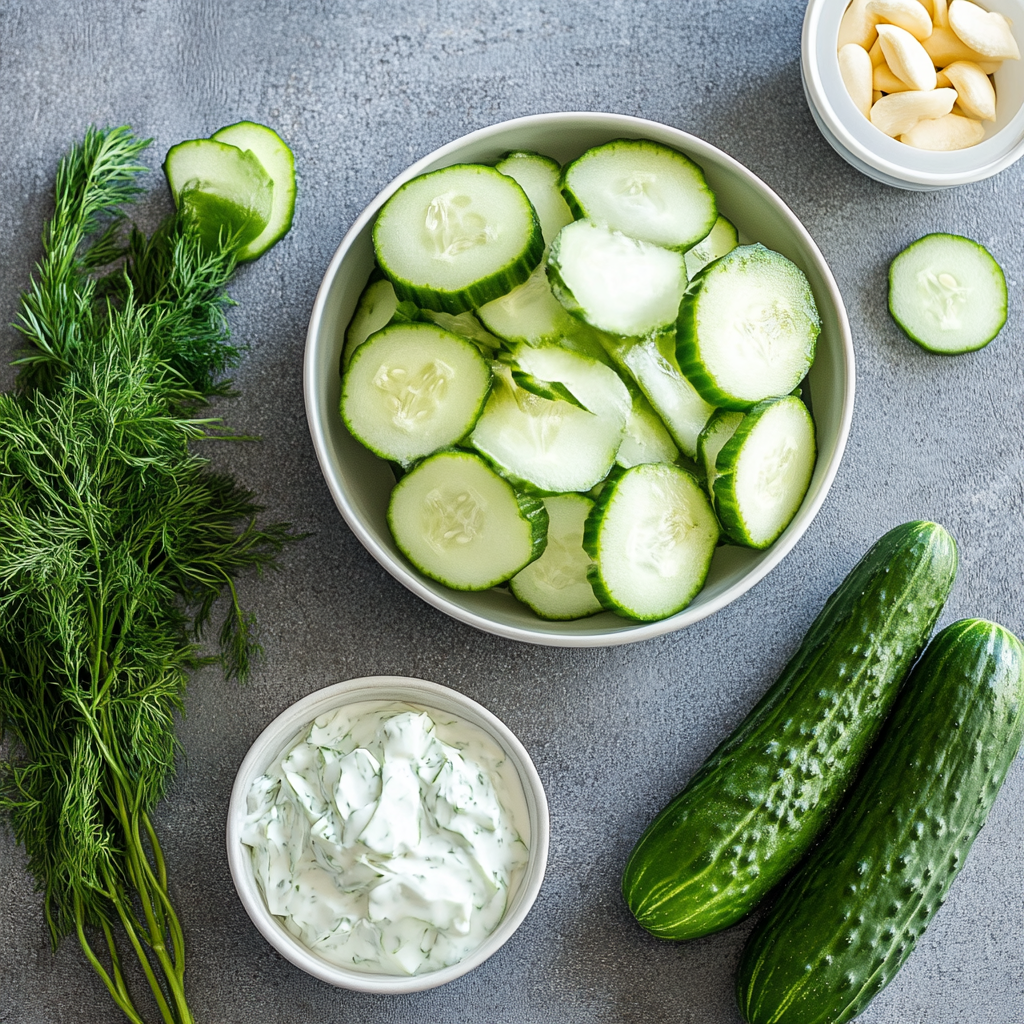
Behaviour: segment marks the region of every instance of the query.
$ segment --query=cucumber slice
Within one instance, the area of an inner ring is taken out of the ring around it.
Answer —
[[[549,246],[563,226],[572,222],[573,216],[561,193],[559,185],[562,167],[554,160],[530,151],[512,151],[495,165],[495,169],[512,178],[521,186],[535,210],[541,227],[544,243]]]
[[[469,311],[456,315],[427,309],[418,311],[421,318],[435,324],[452,333],[457,334],[474,342],[484,356],[490,358],[502,345],[501,339],[488,332],[473,312]]]
[[[239,254],[260,236],[268,225],[272,211],[274,183],[254,153],[222,142],[201,139],[182,142],[168,150],[163,167],[176,206],[191,209],[204,245],[213,250],[229,238]]]
[[[716,199],[699,166],[681,153],[654,142],[643,140],[617,140],[591,149],[563,169],[562,192],[576,216],[589,218],[633,237],[668,248],[685,250],[695,245],[713,229],[717,215]]]
[[[622,438],[622,425],[612,420],[606,419],[561,400],[547,400],[521,388],[513,380],[510,369],[499,362],[492,365],[494,385],[483,411],[469,439],[470,443],[493,463],[503,476],[545,493],[586,492],[605,478],[613,464]]]
[[[237,257],[240,261],[255,259],[282,238],[291,227],[294,212],[296,189],[294,157],[290,149],[275,131],[265,126],[249,121],[243,121],[218,130],[210,139],[251,152],[261,164],[273,183],[272,207],[266,226],[259,235],[238,252]]]
[[[544,498],[549,520],[546,547],[543,554],[511,579],[509,585],[515,597],[528,606],[541,618],[556,621],[587,617],[601,612],[602,606],[595,596],[587,577],[592,561],[583,548],[584,524],[595,503],[580,494],[565,494]]]
[[[712,416],[698,438],[698,460],[705,473],[706,486],[714,504],[714,483],[718,475],[716,463],[720,451],[731,438],[745,415],[741,412],[726,410],[717,410]]]
[[[518,370],[533,377],[560,384],[581,407],[608,421],[616,424],[620,432],[624,429],[632,404],[629,392],[616,372],[602,363],[557,345],[532,346],[519,345],[512,350],[511,359]]]
[[[675,360],[675,340],[672,334],[663,334],[642,340],[620,339],[610,347],[611,353],[618,364],[625,368],[650,402],[682,452],[691,459],[697,455],[697,438],[714,411],[714,407],[705,401],[686,377],[681,373]]]
[[[538,344],[557,340],[576,331],[579,321],[572,317],[555,297],[548,282],[546,265],[542,262],[525,282],[506,294],[480,307],[477,311],[479,318],[489,331],[511,343]]]
[[[616,464],[627,469],[637,465],[662,462],[671,463],[679,459],[679,451],[662,421],[643,394],[638,391],[632,396],[631,408],[626,423],[624,436],[616,457]]]
[[[737,247],[698,273],[681,304],[677,329],[677,355],[679,368],[708,403],[723,408],[746,410],[764,399],[788,394],[799,384],[813,361],[820,320],[807,279],[791,260],[759,244]]]
[[[548,259],[548,274],[554,296],[572,313],[598,329],[615,335],[636,337],[663,329],[675,322],[687,280],[683,254],[639,240],[588,220],[579,220],[563,228],[552,245]]]
[[[413,301],[421,308],[458,314],[499,297],[527,279],[543,257],[543,239],[534,209],[523,190],[513,179],[486,165],[463,164],[424,174],[403,185],[384,205],[373,228],[373,239],[378,262],[391,280],[400,299]]]
[[[375,279],[371,279],[360,295],[356,308],[346,330],[345,344],[342,356],[342,371],[346,370],[356,349],[366,341],[369,337],[385,327],[396,313],[399,305],[392,284],[386,279],[379,278]]]
[[[357,349],[343,379],[340,409],[343,420],[353,437],[380,457],[405,465],[458,441],[470,431],[479,416],[491,382],[490,368],[472,342],[424,322],[386,326]]]
[[[1007,315],[1007,290],[1003,271],[988,251],[978,243],[958,235],[935,233],[923,237],[899,254],[892,262],[889,273],[889,309],[893,317],[909,338],[929,352],[952,355],[981,349],[996,337],[1005,323]]]
[[[703,239],[685,253],[685,261],[688,277],[692,280],[705,266],[736,248],[739,244],[738,233],[734,225],[723,216],[719,215],[710,233]]]
[[[761,403],[747,414],[718,454],[714,484],[715,506],[722,525],[728,535],[739,544],[759,549],[767,547],[778,537],[796,514],[808,489],[817,455],[814,423],[804,403],[794,396],[786,397]]]
[[[635,467],[609,479],[585,525],[584,548],[596,564],[588,572],[595,594],[605,607],[629,618],[648,622],[674,614],[688,605],[704,584],[719,535],[719,526],[707,497],[695,478],[683,469],[665,464],[648,464]]]
[[[415,567],[429,577],[457,590],[474,591],[485,590],[509,579],[542,553],[546,544],[547,513],[541,500],[518,493],[477,456],[466,452],[441,452],[423,461],[396,484],[389,503],[388,523],[397,546]]]

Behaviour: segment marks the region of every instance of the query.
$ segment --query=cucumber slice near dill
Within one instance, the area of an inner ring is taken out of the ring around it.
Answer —
[[[207,414],[205,399],[229,391],[221,373],[236,362],[239,350],[227,342],[225,287],[235,266],[235,240],[209,235],[187,203],[149,238],[133,228],[125,247],[117,234],[125,208],[138,191],[142,142],[121,128],[90,132],[62,160],[57,176],[55,212],[44,234],[44,255],[22,301],[18,325],[25,343],[16,390],[0,396],[0,731],[9,741],[9,760],[0,764],[0,808],[27,854],[54,944],[71,933],[128,1020],[193,1024],[184,986],[185,947],[152,814],[171,777],[178,748],[174,730],[191,670],[219,660],[229,676],[244,678],[259,650],[252,615],[239,606],[234,580],[244,570],[266,566],[293,536],[285,525],[261,526],[254,495],[189,451],[192,440],[227,435]],[[198,641],[220,595],[230,595],[216,658],[205,654]],[[121,964],[134,961],[145,995],[132,991]]]

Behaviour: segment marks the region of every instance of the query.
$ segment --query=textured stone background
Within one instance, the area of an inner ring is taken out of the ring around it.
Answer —
[[[292,234],[263,259],[238,274],[233,329],[252,346],[237,376],[243,394],[224,409],[235,426],[264,440],[218,454],[281,517],[312,535],[285,555],[282,571],[244,589],[264,628],[267,662],[243,693],[210,672],[195,678],[181,732],[187,757],[159,819],[190,944],[189,987],[198,1022],[421,1024],[737,1023],[732,975],[748,926],[680,946],[656,942],[631,922],[617,891],[623,860],[647,821],[764,691],[831,590],[878,535],[906,518],[934,518],[950,528],[961,544],[961,573],[944,618],[985,615],[1023,632],[1024,354],[1019,345],[1023,166],[978,185],[938,194],[902,193],[867,180],[842,162],[820,137],[804,104],[797,67],[802,4],[731,0],[419,0],[216,0],[2,0],[0,21],[0,323],[8,324],[38,248],[57,158],[87,124],[128,124],[156,141],[149,158],[157,168],[168,146],[246,117],[275,126],[294,148],[301,192]],[[307,319],[324,268],[350,222],[379,189],[413,160],[469,130],[514,116],[561,109],[609,110],[645,116],[692,131],[747,164],[791,205],[829,259],[848,306],[858,357],[858,403],[847,452],[828,501],[797,549],[766,580],[729,608],[682,633],[625,648],[573,651],[517,645],[461,626],[411,596],[367,555],[339,518],[322,481],[306,430],[300,370]],[[450,684],[490,707],[522,738],[546,783],[552,814],[552,852],[543,892],[526,923],[497,956],[461,981],[417,997],[381,998],[330,989],[281,960],[251,926],[231,887],[223,846],[226,801],[234,773],[252,739],[287,704],[330,681],[376,673],[412,674]],[[949,900],[904,970],[862,1018],[871,1024],[1020,1024],[1024,1019],[1024,772],[1018,762]],[[1010,325],[990,348],[954,360],[928,356],[903,338],[885,313],[885,273],[890,258],[911,240],[933,229],[965,233],[986,244],[1006,269],[1011,295]],[[112,1024],[121,1018],[71,942],[52,956],[20,850],[0,831],[0,1021],[12,1024]],[[169,205],[157,172],[139,218],[151,224]]]

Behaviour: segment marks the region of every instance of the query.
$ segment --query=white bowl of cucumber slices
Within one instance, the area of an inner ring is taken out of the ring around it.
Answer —
[[[303,372],[307,413],[316,452],[331,494],[351,530],[389,573],[434,607],[479,629],[520,641],[561,646],[605,646],[643,640],[676,630],[718,611],[757,583],[791,550],[824,502],[845,448],[854,401],[854,354],[843,300],[822,255],[792,211],[750,171],[713,146],[672,127],[616,113],[550,113],[520,118],[473,132],[418,161],[387,186],[353,223],[329,265],[312,311]]]

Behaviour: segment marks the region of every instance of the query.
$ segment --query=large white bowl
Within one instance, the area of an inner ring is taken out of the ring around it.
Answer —
[[[317,296],[308,330],[303,377],[307,414],[315,450],[330,491],[348,526],[383,567],[415,594],[451,616],[483,630],[517,640],[557,646],[604,646],[648,639],[694,623],[729,604],[764,577],[790,551],[821,507],[836,473],[846,443],[854,404],[854,351],[845,309],[833,276],[811,237],[781,199],[749,170],[713,146],[675,128],[639,118],[610,113],[550,113],[519,118],[476,131],[429,154],[393,180],[359,216],[342,241],[327,270]],[[411,566],[397,548],[386,524],[386,510],[394,480],[390,468],[349,436],[338,413],[340,393],[339,363],[346,327],[373,265],[372,226],[380,207],[405,182],[422,173],[461,162],[494,162],[509,150],[524,149],[545,153],[564,163],[593,146],[618,138],[647,138],[678,149],[702,166],[723,214],[736,224],[743,240],[761,242],[791,258],[807,275],[823,320],[816,358],[807,380],[807,395],[816,421],[819,456],[808,492],[794,520],[770,548],[760,552],[728,545],[717,549],[705,588],[683,612],[656,622],[634,623],[609,613],[570,622],[544,622],[504,591],[460,593],[426,578]]]
[[[875,180],[904,189],[920,191],[937,190],[982,180],[1003,170],[1024,155],[1024,60],[1006,60],[996,74],[997,120],[985,123],[986,135],[978,145],[954,152],[934,152],[917,150],[885,135],[871,124],[855,106],[842,81],[838,65],[837,42],[841,19],[848,5],[846,0],[809,0],[802,31],[801,70],[804,91],[811,113],[825,138],[848,163]],[[980,0],[983,8],[1004,14],[1017,26],[1016,33],[1020,45],[1020,26],[1024,25],[1024,0]]]
[[[227,849],[230,872],[240,900],[257,929],[280,954],[307,973],[337,987],[380,994],[403,994],[433,988],[458,978],[483,963],[507,941],[523,921],[539,893],[546,867],[550,835],[547,803],[543,785],[528,753],[513,733],[487,709],[457,691],[432,682],[409,677],[381,676],[353,679],[321,689],[290,706],[269,724],[254,742],[238,770],[228,805]],[[362,972],[337,965],[320,957],[294,937],[268,909],[256,881],[249,848],[242,843],[241,836],[247,812],[247,796],[255,779],[262,775],[305,734],[314,719],[340,707],[363,701],[399,701],[450,715],[479,728],[503,750],[519,776],[528,816],[528,865],[512,883],[504,916],[482,945],[455,965],[425,974],[400,977]]]

